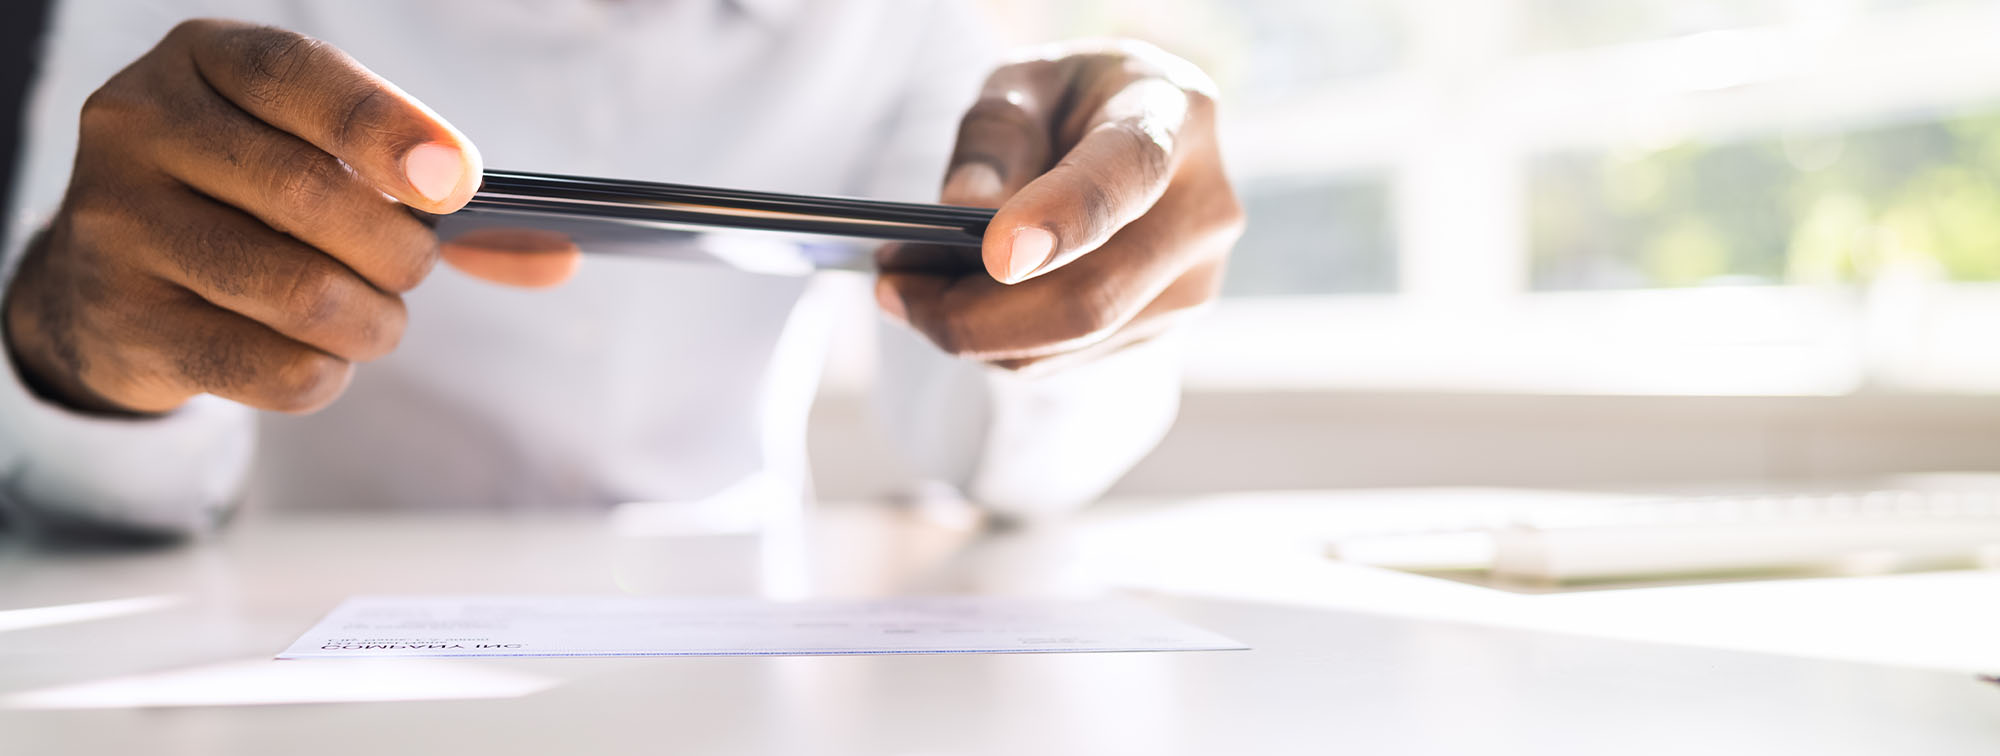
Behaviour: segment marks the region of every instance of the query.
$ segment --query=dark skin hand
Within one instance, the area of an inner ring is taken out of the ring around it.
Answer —
[[[409,209],[442,215],[462,207],[476,189],[481,160],[468,140],[422,105],[331,46],[282,30],[206,19],[185,23],[90,97],[82,111],[75,168],[61,210],[28,250],[0,308],[14,362],[36,393],[82,412],[160,414],[204,392],[268,410],[309,413],[342,392],[356,365],[393,350],[407,318],[401,296],[423,280],[440,257],[474,276],[521,286],[548,286],[568,278],[581,256],[566,238],[537,232],[490,232],[442,243]],[[1242,211],[1223,173],[1215,141],[1212,90],[1194,67],[1155,49],[1130,45],[1069,50],[1001,68],[964,120],[943,199],[1000,208],[983,244],[984,271],[931,264],[956,253],[911,245],[882,250],[878,300],[889,315],[912,325],[949,353],[1014,369],[1067,365],[1148,338],[1214,298],[1229,248],[1242,229]]]
[[[1192,65],[1150,46],[1130,42],[1054,48],[994,72],[964,119],[942,194],[947,203],[999,208],[982,247],[983,270],[938,271],[949,250],[912,245],[888,246],[879,255],[878,303],[887,314],[910,325],[948,353],[1009,368],[1044,370],[1087,360],[1157,335],[1217,295],[1228,253],[1243,229],[1244,214],[1224,173],[1217,145],[1212,84]]]
[[[947,353],[1015,370],[1040,372],[1080,363],[1158,335],[1215,298],[1230,249],[1243,230],[1244,214],[1224,171],[1216,139],[1214,86],[1195,66],[1149,45],[1119,42],[1057,45],[994,72],[963,120],[941,198],[947,203],[998,208],[977,261],[968,261],[961,249],[916,245],[891,245],[878,253],[877,301],[886,314],[915,328]],[[499,280],[543,285],[546,281],[503,273],[511,256],[494,248],[557,250],[565,240],[495,236],[492,241],[460,238],[445,247],[454,265]]]
[[[1158,335],[1215,298],[1229,251],[1243,229],[1244,214],[1224,172],[1216,140],[1213,85],[1195,66],[1149,45],[1123,42],[1059,45],[995,71],[963,120],[942,195],[946,203],[1000,208],[975,261],[958,248],[895,244],[880,251],[877,300],[886,315],[909,324],[949,354],[1019,371],[1040,372],[1077,364]],[[578,256],[564,238],[540,232],[482,231],[444,245],[452,265],[496,281],[543,286],[560,279],[575,264],[523,266],[521,251],[538,251],[546,261]]]
[[[9,344],[22,375],[45,398],[91,413],[140,414],[169,411],[196,394],[211,393],[263,409],[305,413],[323,406],[344,390],[356,363],[378,358],[396,347],[407,316],[400,296],[423,281],[439,257],[438,239],[408,209],[444,214],[463,206],[477,187],[481,159],[466,138],[428,109],[331,46],[287,31],[204,19],[185,23],[93,94],[82,109],[75,168],[60,211],[29,249],[7,294],[4,312]]]

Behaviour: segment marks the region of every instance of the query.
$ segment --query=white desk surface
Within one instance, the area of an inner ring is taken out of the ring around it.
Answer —
[[[2000,688],[1967,674],[1654,644],[1365,613],[1153,595],[1142,601],[1255,646],[1250,652],[882,657],[435,660],[551,682],[552,687],[517,697],[428,701],[38,710],[0,708],[0,754],[157,754],[599,753],[956,755],[993,754],[1972,754],[2000,754]],[[57,552],[0,545],[0,612],[147,596],[147,611],[62,624],[0,627],[0,699],[52,688],[231,663],[261,665],[347,595],[362,593],[750,593],[855,596],[975,590],[1074,594],[1059,570],[1035,569],[1048,533],[979,536],[875,509],[822,512],[790,548],[747,537],[663,538],[619,535],[600,517],[251,515],[219,539],[192,546],[140,552]]]

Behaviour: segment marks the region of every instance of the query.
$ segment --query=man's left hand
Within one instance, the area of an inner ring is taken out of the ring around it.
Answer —
[[[1146,44],[1121,42],[1059,49],[994,71],[963,120],[941,198],[947,203],[999,208],[983,239],[983,271],[944,273],[931,266],[940,250],[907,245],[884,248],[876,296],[885,313],[912,326],[948,353],[1013,369],[1052,367],[1088,359],[1158,335],[1185,314],[1215,299],[1229,251],[1243,229],[1244,214],[1223,170],[1217,142],[1213,85],[1195,66]]]

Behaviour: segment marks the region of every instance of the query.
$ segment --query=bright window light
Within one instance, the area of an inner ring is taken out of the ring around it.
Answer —
[[[991,0],[986,6],[1015,42],[1093,35],[1138,36],[1189,58],[1215,75],[1223,91],[1223,149],[1251,218],[1217,313],[1191,351],[1192,390],[1396,388],[1510,393],[1820,395],[1864,390],[1915,393],[2000,393],[1985,334],[2000,324],[1984,303],[2000,276],[2000,53],[1989,32],[2000,22],[2000,0],[1528,0],[1470,3],[1375,0]],[[1729,295],[1673,297],[1665,293],[1725,289]],[[1720,316],[1759,336],[1714,326]]]

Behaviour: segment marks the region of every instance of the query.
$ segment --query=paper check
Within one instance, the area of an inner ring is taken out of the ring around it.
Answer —
[[[1115,601],[1029,599],[979,596],[856,600],[771,601],[758,599],[596,596],[360,596],[346,600],[277,658],[284,659],[329,658],[555,656],[675,656],[1026,653],[1239,650],[1248,646],[1134,604]]]

